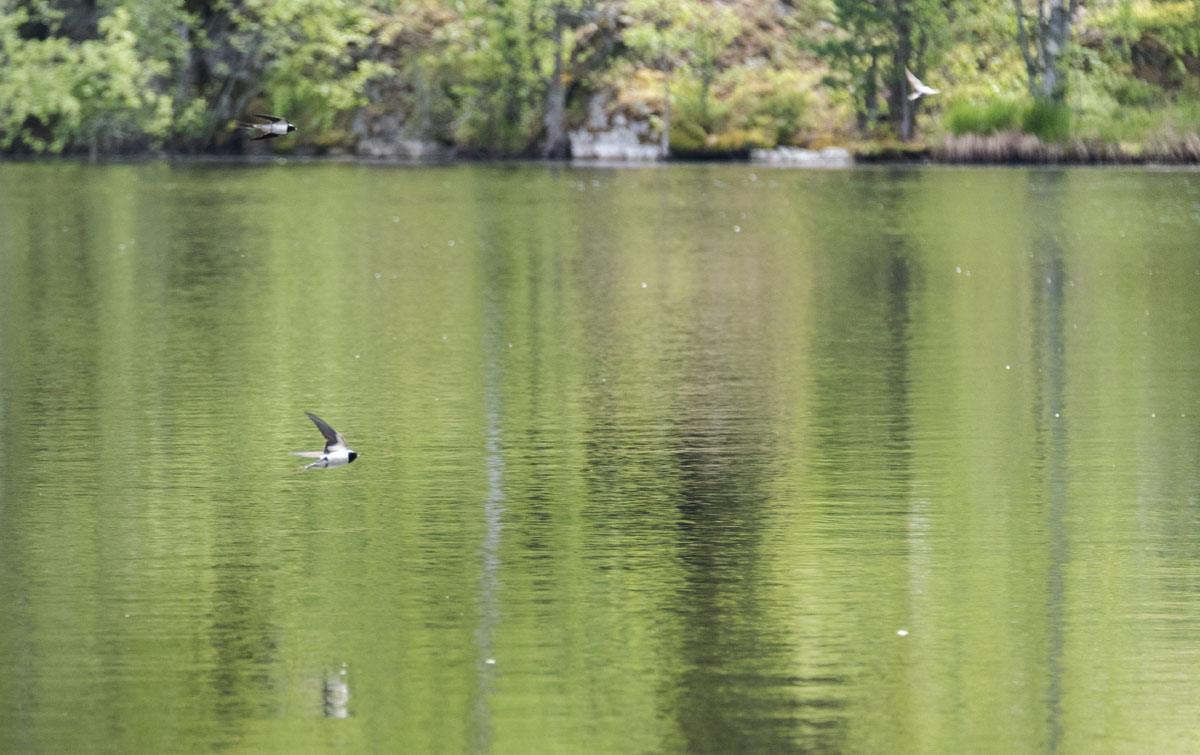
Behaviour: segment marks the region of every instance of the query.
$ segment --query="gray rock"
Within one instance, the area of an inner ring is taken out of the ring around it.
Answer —
[[[622,115],[617,115],[611,128],[602,130],[580,129],[569,134],[572,158],[576,160],[589,160],[613,162],[651,162],[659,159],[659,150],[656,144],[643,142],[643,138],[649,138],[649,125],[644,122],[627,123]]]
[[[772,149],[757,149],[751,151],[751,161],[757,163],[803,167],[826,168],[836,168],[847,167],[853,164],[853,157],[847,149],[838,147],[829,147],[819,150],[813,150],[790,147],[779,147]]]

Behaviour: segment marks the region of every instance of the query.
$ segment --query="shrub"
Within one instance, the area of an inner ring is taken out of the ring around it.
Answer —
[[[705,146],[707,134],[698,124],[692,121],[673,118],[670,129],[670,148],[675,151],[690,152],[702,150]]]
[[[776,142],[773,137],[760,129],[750,129],[746,130],[735,129],[712,135],[706,139],[705,147],[711,150],[719,152],[738,152],[753,149],[774,147]]]
[[[1126,107],[1151,107],[1157,105],[1162,99],[1162,90],[1147,81],[1132,77],[1116,77],[1107,87],[1114,100],[1120,105]]]
[[[760,131],[768,137],[766,147],[794,143],[797,135],[802,131],[809,108],[810,96],[806,84],[800,76],[793,72],[766,71],[759,69],[735,82],[729,100],[733,112],[737,114],[733,119],[732,128],[745,131]]]
[[[729,103],[719,98],[715,91],[710,90],[706,93],[698,80],[680,79],[672,89],[672,120],[696,126],[706,133],[716,133],[729,127],[731,108]]]
[[[1037,136],[1044,142],[1065,141],[1070,135],[1070,111],[1066,105],[1043,99],[1037,99],[1026,111],[1022,118],[1021,127],[1024,132]]]
[[[23,9],[6,17],[0,14],[0,149],[53,153],[82,148],[109,151],[155,143],[167,135],[171,126],[172,98],[154,91],[153,78],[163,72],[162,62],[138,58],[135,35],[129,30],[130,14],[124,7],[119,7],[98,22],[101,38],[76,43],[66,38],[23,39],[17,30],[29,17]]]
[[[789,72],[757,72],[749,77],[742,71],[725,77],[710,89],[705,100],[700,82],[694,79],[680,79],[673,87],[672,106],[671,147],[674,151],[692,153],[732,153],[757,148],[770,148],[782,143],[792,144],[803,126],[803,118],[808,108],[809,95],[798,76]]]
[[[1020,128],[1026,105],[1016,99],[1007,98],[993,100],[983,103],[973,103],[961,101],[955,102],[949,106],[945,117],[947,128],[955,135],[973,134],[988,135],[1003,131],[1013,131]]]

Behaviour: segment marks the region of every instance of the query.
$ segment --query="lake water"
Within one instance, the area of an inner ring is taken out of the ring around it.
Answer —
[[[1107,169],[872,169],[820,172],[726,166],[589,169],[497,165],[405,169],[328,163],[250,166],[0,164],[0,752],[250,752],[577,753],[726,752],[1195,752],[1200,749],[1200,173]],[[303,473],[289,452],[322,446],[305,410],[324,416],[362,456],[348,468]]]

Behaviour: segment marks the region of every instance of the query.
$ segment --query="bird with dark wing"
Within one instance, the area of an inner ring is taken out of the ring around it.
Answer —
[[[253,140],[270,139],[285,135],[296,130],[295,126],[284,118],[267,114],[255,114],[254,117],[268,121],[264,123],[254,123],[242,121],[237,122],[238,127],[250,130],[258,134],[250,139]]]
[[[318,468],[322,469],[347,465],[355,461],[358,456],[356,452],[348,447],[343,436],[322,419],[314,414],[306,411],[306,414],[324,436],[326,443],[323,451],[301,451],[291,452],[298,457],[317,459],[312,463],[305,465],[305,469]]]

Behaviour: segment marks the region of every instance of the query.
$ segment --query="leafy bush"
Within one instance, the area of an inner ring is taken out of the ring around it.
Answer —
[[[1116,78],[1109,83],[1107,89],[1117,104],[1126,107],[1151,107],[1157,105],[1162,99],[1162,90],[1150,83],[1138,78],[1124,76]]]
[[[673,87],[672,98],[672,120],[697,126],[706,133],[717,133],[730,127],[731,106],[728,101],[715,96],[710,92],[706,93],[700,82],[695,79],[682,79]]]
[[[952,103],[948,106],[945,118],[946,127],[955,135],[974,134],[987,135],[1005,131],[1014,131],[1020,129],[1027,105],[1021,101],[1010,97],[981,103],[958,101]]]
[[[702,101],[702,85],[694,78],[678,81],[673,89],[671,143],[672,150],[687,152],[737,152],[755,148],[770,148],[782,143],[791,144],[803,126],[803,118],[808,109],[809,97],[794,74],[778,72],[763,76],[760,71],[753,77],[742,79],[735,77],[726,78],[710,91],[707,101]]]
[[[1070,110],[1066,105],[1043,99],[1037,99],[1024,113],[1021,124],[1022,130],[1038,137],[1045,142],[1065,141],[1070,135]]]
[[[244,17],[248,27],[253,23],[271,31],[254,42],[264,54],[267,62],[262,72],[262,88],[268,93],[271,112],[304,114],[301,124],[305,135],[335,129],[340,115],[367,103],[363,91],[372,78],[387,73],[388,67],[375,61],[361,59],[355,52],[371,45],[374,23],[365,8],[344,0],[256,0],[247,3]]]
[[[771,147],[781,144],[791,144],[806,125],[805,118],[809,110],[810,95],[804,81],[794,72],[742,72],[752,74],[743,81],[737,81],[728,99],[733,112],[741,115],[734,118],[732,127],[744,131],[759,131],[768,143],[762,146]]]
[[[1200,7],[1192,0],[1170,0],[1143,4],[1118,4],[1109,13],[1100,13],[1095,22],[1099,28],[1116,32],[1138,39],[1155,38],[1169,51],[1176,56],[1200,55]]]
[[[717,134],[711,135],[707,138],[705,146],[710,150],[718,152],[739,152],[751,149],[773,147],[776,143],[774,136],[760,129],[733,129]]]
[[[108,151],[156,143],[168,134],[172,119],[172,97],[155,92],[151,82],[162,70],[161,62],[139,58],[127,9],[119,7],[98,22],[101,39],[76,42],[60,37],[24,40],[17,31],[29,18],[23,9],[0,18],[0,150],[25,149],[40,153],[83,148]]]
[[[681,120],[673,117],[670,128],[670,147],[673,151],[682,152],[693,152],[703,150],[706,144],[707,134],[695,121]]]

